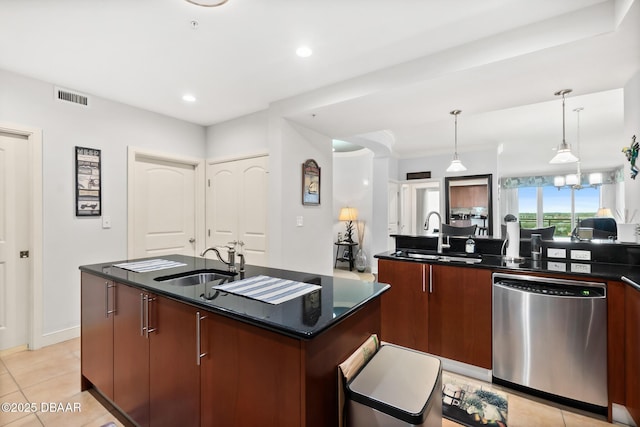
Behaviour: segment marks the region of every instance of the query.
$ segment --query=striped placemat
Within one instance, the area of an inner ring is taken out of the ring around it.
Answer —
[[[138,272],[147,272],[183,266],[187,265],[187,264],[175,261],[166,260],[162,259],[152,259],[154,260],[149,260],[125,263],[115,264],[113,266],[131,271]]]
[[[317,285],[261,275],[228,283],[214,288],[238,295],[244,296],[271,304],[279,304],[306,294],[322,287]]]

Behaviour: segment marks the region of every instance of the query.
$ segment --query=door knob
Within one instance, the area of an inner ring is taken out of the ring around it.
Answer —
[[[189,243],[195,243],[196,239],[192,237],[192,238],[189,239]]]

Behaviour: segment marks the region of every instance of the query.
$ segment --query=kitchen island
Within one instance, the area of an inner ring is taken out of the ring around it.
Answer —
[[[388,285],[247,265],[246,272],[228,276],[226,265],[209,259],[171,255],[158,257],[182,265],[157,271],[135,272],[114,266],[124,261],[81,266],[82,278],[81,314],[82,380],[83,389],[94,388],[137,425],[243,425],[316,426],[338,425],[337,366],[373,333],[380,333],[380,295],[388,289]],[[223,285],[257,276],[265,276],[318,285],[318,289],[278,304],[273,304],[221,290]],[[217,275],[212,282],[184,286],[171,279],[206,271]]]

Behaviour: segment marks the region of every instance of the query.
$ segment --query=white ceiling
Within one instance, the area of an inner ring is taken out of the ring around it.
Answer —
[[[640,69],[640,5],[632,0],[405,0],[392,2],[387,0],[231,0],[218,8],[202,8],[181,0],[0,0],[0,68],[92,95],[96,95],[206,126],[277,105],[288,118],[333,137],[353,142],[382,131],[392,141],[394,155],[405,157],[452,151],[454,123],[448,111],[460,108],[458,146],[461,158],[471,150],[504,145],[501,169],[506,175],[516,162],[507,156],[514,151],[521,161],[523,149],[541,157],[543,163],[525,162],[530,169],[542,168],[561,139],[561,102],[553,93],[567,87],[575,91],[567,97],[567,140],[575,144],[576,122],[572,109],[581,105],[581,151],[584,168],[608,167],[624,161],[620,149],[631,137],[623,134],[622,86]],[[297,58],[295,48],[306,43],[315,52],[308,59]],[[187,91],[198,98],[194,104],[185,103],[181,98]]]

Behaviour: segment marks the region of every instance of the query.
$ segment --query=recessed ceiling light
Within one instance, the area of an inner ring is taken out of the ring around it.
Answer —
[[[305,58],[311,56],[313,52],[312,51],[308,46],[301,46],[297,48],[296,53],[298,57]]]
[[[194,102],[196,101],[196,97],[194,95],[188,94],[184,94],[182,98],[184,102]]]
[[[188,2],[199,6],[210,7],[216,7],[221,5],[227,2],[229,0],[185,0]]]

